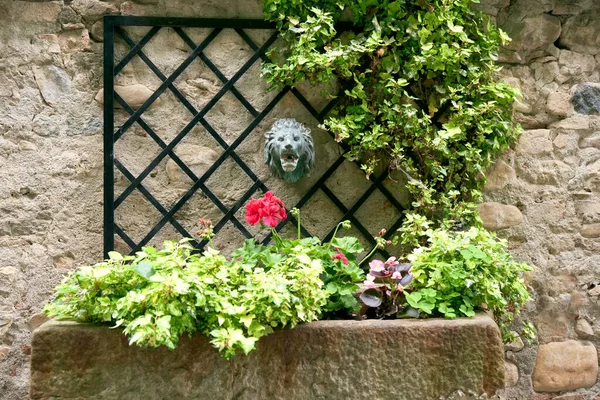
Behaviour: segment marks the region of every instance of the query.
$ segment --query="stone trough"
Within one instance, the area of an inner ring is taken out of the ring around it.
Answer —
[[[80,323],[51,321],[34,331],[31,367],[31,399],[38,399],[202,399],[304,399],[438,399],[460,390],[491,395],[504,386],[503,346],[497,326],[489,316],[481,314],[471,319],[444,320],[440,319],[414,320],[322,321],[277,332],[260,340],[256,350],[247,356],[239,355],[228,361],[222,358],[202,335],[182,339],[176,351],[164,349],[153,350],[130,346],[120,330]]]

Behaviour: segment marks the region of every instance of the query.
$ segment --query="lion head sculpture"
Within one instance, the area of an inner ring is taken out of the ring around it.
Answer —
[[[265,163],[270,167],[271,174],[288,182],[295,182],[303,177],[308,175],[315,165],[315,156],[314,145],[310,130],[294,119],[278,119],[273,125],[270,130],[265,133],[265,144],[264,151]]]

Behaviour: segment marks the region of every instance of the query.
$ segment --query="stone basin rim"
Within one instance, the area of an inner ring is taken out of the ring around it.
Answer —
[[[402,329],[426,326],[431,327],[435,327],[442,326],[446,328],[455,327],[462,327],[472,325],[485,325],[496,326],[494,320],[486,312],[479,312],[473,317],[464,317],[452,319],[438,318],[417,319],[413,318],[401,319],[389,319],[385,320],[377,319],[355,320],[320,320],[309,323],[300,324],[291,329],[327,329],[350,330],[361,330],[366,328],[383,329]],[[108,324],[101,324],[68,320],[61,320],[51,319],[38,327],[35,331],[40,331],[57,328],[65,329],[74,328],[80,329],[85,328],[95,329],[102,328],[114,330],[119,328],[115,328]],[[279,328],[274,331],[283,331],[290,330],[290,328]]]

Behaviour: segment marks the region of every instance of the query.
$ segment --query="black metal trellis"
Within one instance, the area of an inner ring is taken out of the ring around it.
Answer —
[[[132,254],[149,242],[168,222],[184,237],[194,237],[176,220],[175,215],[199,189],[224,214],[214,227],[215,234],[229,221],[247,238],[252,238],[251,234],[234,215],[258,190],[267,191],[267,187],[236,153],[236,149],[287,93],[292,93],[320,123],[335,105],[335,99],[318,112],[296,88],[283,88],[262,111],[256,110],[234,85],[257,60],[268,60],[266,52],[277,38],[276,31],[260,47],[246,34],[245,29],[275,30],[275,24],[263,20],[105,16],[104,22],[104,256],[114,249],[115,233],[131,247]],[[294,206],[300,210],[320,189],[343,214],[342,220],[350,220],[355,228],[374,246],[375,238],[354,215],[375,190],[379,190],[402,215],[403,207],[382,183],[388,175],[371,176],[369,187],[349,209],[325,184],[345,159],[343,153],[335,161]],[[167,88],[183,104],[194,118],[167,144],[144,122],[142,115]],[[137,55],[156,75],[162,83],[143,105],[134,110],[114,91],[114,78]],[[164,158],[169,156],[194,183],[182,197],[168,210],[143,186],[143,181]],[[136,177],[114,156],[114,143],[136,122],[162,150],[147,167]],[[116,224],[114,211],[136,189],[158,210],[162,218],[137,244]],[[173,149],[197,124],[201,124],[223,149],[216,162],[199,177],[176,155]],[[234,29],[254,53],[231,78],[227,79],[203,52],[223,29]],[[172,83],[198,57],[215,75],[223,85],[210,101],[198,111]],[[248,127],[229,145],[204,118],[214,105],[229,91],[254,118]],[[164,27],[171,27],[191,50],[187,58],[167,77],[160,70],[143,52],[144,46]],[[254,183],[231,208],[226,207],[205,184],[210,177],[229,156],[248,176]],[[199,44],[194,43],[182,28],[213,28],[207,37]],[[151,28],[140,41],[135,43],[123,28],[125,26],[146,26]],[[115,167],[130,181],[129,186],[115,198],[114,175]],[[115,130],[114,121],[114,101],[118,102],[129,115],[127,121]],[[115,36],[120,37],[131,49],[115,66]],[[389,239],[402,223],[402,218],[398,218],[383,237]],[[277,226],[275,230],[279,231],[288,223],[298,223],[288,210],[288,219]],[[334,230],[333,226],[322,240],[330,240]],[[312,236],[305,227],[301,226],[302,235]],[[340,24],[339,30],[349,29],[350,25]],[[200,248],[207,244],[204,240],[195,244]],[[262,242],[267,243],[271,238],[270,233]],[[348,148],[340,143],[344,154]],[[387,258],[385,250],[380,251]]]

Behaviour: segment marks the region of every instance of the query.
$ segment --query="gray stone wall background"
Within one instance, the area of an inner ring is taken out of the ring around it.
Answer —
[[[600,342],[600,5],[594,0],[485,0],[479,7],[492,16],[514,39],[501,54],[502,78],[521,89],[524,97],[515,105],[515,118],[526,128],[521,141],[493,167],[481,210],[487,227],[508,239],[515,258],[535,265],[535,270],[526,277],[536,296],[526,313],[538,329],[538,340],[532,344],[513,343],[506,347],[507,390],[501,395],[510,399],[593,399],[600,395],[597,352]],[[45,320],[39,313],[63,274],[80,265],[97,262],[102,255],[102,107],[95,99],[102,84],[102,16],[107,14],[173,16],[262,18],[262,1],[165,0],[107,1],[94,0],[28,1],[0,0],[0,311],[0,398],[27,399],[31,331]],[[297,200],[322,171],[295,186],[270,179],[262,163],[262,134],[277,117],[295,117],[312,128],[320,157],[332,161],[340,150],[290,94],[259,126],[237,152],[287,204]],[[131,128],[118,144],[117,155],[135,176],[160,150],[140,127]],[[168,91],[143,118],[168,141],[191,115]],[[172,162],[163,161],[144,183],[168,207],[192,184]],[[198,127],[174,150],[198,174],[205,170],[222,150]],[[250,50],[234,32],[223,32],[206,53],[229,78],[250,54]],[[230,143],[251,120],[230,93],[205,117]],[[146,53],[166,75],[184,58],[188,47],[171,31],[165,28],[154,39]],[[197,61],[175,84],[199,108],[222,84]],[[250,180],[229,160],[206,185],[227,205],[233,204],[249,186]],[[116,217],[126,230],[144,233],[160,215],[138,193],[125,202]],[[327,183],[347,207],[366,189],[367,181],[353,165],[347,162]],[[124,86],[134,98],[159,85],[158,79],[137,59],[118,76],[116,84]],[[379,193],[374,194],[357,215],[373,233],[398,216]],[[339,215],[326,197],[317,195],[302,219],[313,232],[321,235]],[[262,80],[258,63],[236,86],[259,111],[273,96]],[[219,218],[220,213],[198,194],[177,216],[191,233],[199,216]],[[216,244],[226,252],[242,239],[233,227],[226,227]],[[318,88],[300,88],[316,108],[324,106]],[[385,185],[404,203],[401,180],[388,180]],[[172,228],[166,227],[152,243],[178,236]],[[207,32],[197,29],[189,34],[197,44]],[[264,41],[264,32],[248,32],[257,43]],[[128,180],[117,174],[117,188],[124,189]],[[126,112],[116,111],[116,121],[124,121]],[[132,37],[143,35],[143,29],[133,29]],[[128,251],[123,242],[117,248]]]

